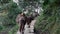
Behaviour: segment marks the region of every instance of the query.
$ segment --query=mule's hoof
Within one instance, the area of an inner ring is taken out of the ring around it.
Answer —
[[[24,34],[24,32],[21,33]]]

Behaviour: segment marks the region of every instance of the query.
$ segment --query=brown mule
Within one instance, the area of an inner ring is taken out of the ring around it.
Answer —
[[[18,15],[16,19],[16,21],[19,25],[20,23],[20,27],[19,31],[23,33],[26,22],[26,17],[24,13],[22,13]]]
[[[27,21],[28,28],[30,28],[30,25],[32,21],[33,20],[38,16],[40,15],[36,12],[33,12],[31,15],[27,16],[26,23]]]

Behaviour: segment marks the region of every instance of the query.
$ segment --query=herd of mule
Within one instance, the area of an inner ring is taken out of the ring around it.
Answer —
[[[40,15],[36,12],[34,12],[28,16],[27,17],[25,13],[22,13],[18,14],[17,18],[16,16],[16,22],[21,25],[19,25],[19,28],[20,26],[19,31],[22,32],[22,34],[24,34],[24,29],[26,22],[28,26],[29,29],[30,27],[31,21],[33,20],[38,16]]]

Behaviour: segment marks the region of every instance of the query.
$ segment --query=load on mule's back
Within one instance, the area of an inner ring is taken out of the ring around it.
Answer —
[[[21,13],[20,15],[19,13],[16,19],[16,22],[21,25],[19,25],[20,27],[19,31],[22,32],[24,31],[24,29],[26,22],[26,17],[24,13]]]

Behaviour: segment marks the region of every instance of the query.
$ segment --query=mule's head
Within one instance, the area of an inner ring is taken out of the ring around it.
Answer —
[[[19,15],[24,16],[25,16],[25,13],[22,13]]]
[[[30,15],[35,18],[35,17],[39,16],[39,13],[38,12],[34,12]]]

